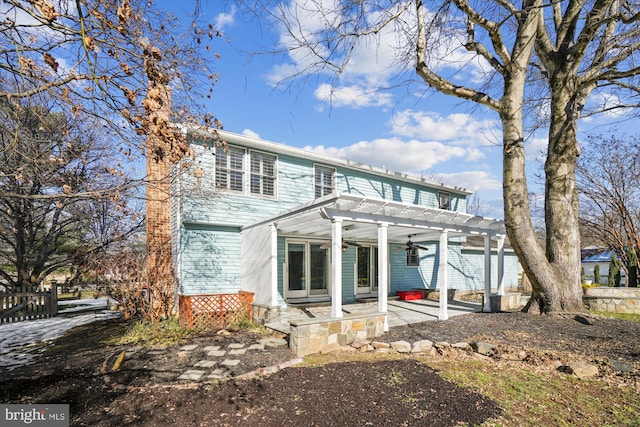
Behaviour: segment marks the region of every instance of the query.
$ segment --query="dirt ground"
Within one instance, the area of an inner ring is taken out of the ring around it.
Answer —
[[[127,358],[118,372],[104,372],[122,350],[132,348],[105,343],[108,339],[123,334],[129,326],[126,322],[111,320],[76,328],[48,346],[36,363],[9,372],[0,367],[0,403],[69,403],[72,426],[174,425],[179,426],[302,426],[426,425],[435,426],[476,425],[500,414],[502,410],[497,402],[444,380],[422,360],[410,357],[340,361],[340,355],[325,355],[323,360],[340,362],[288,368],[271,375],[243,380],[234,379],[219,383],[190,383],[175,381],[175,374],[190,363],[180,352],[180,346],[159,349],[162,355],[151,363],[142,356]],[[593,317],[545,317],[515,313],[485,314],[479,313],[455,317],[447,321],[434,321],[394,328],[377,340],[386,341],[429,339],[434,342],[486,341],[497,346],[499,354],[527,351],[531,358],[523,363],[535,364],[559,357],[595,361],[612,372],[621,366],[625,368],[624,381],[638,382],[640,378],[640,323]],[[285,347],[258,354],[242,369],[247,371],[284,362],[295,357]],[[255,333],[240,331],[228,336],[211,335],[192,338],[183,344],[215,341],[223,345],[232,341],[255,339]]]

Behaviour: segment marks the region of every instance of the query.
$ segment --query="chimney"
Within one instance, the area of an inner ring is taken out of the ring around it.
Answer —
[[[170,192],[171,152],[172,144],[167,139],[172,134],[169,124],[171,112],[171,91],[168,86],[151,82],[148,91],[147,96],[143,102],[149,118],[146,123],[147,137],[145,149],[146,163],[146,234],[147,256],[147,284],[151,299],[152,319],[156,319],[173,314],[175,297],[170,222]]]

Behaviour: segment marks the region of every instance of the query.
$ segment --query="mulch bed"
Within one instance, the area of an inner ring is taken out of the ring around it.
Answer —
[[[105,375],[99,372],[106,357],[117,354],[123,347],[104,344],[105,339],[122,334],[128,326],[125,322],[106,321],[74,329],[49,347],[35,364],[7,372],[0,369],[0,403],[70,403],[73,426],[169,425],[176,426],[240,426],[303,425],[307,426],[414,425],[453,426],[461,424],[477,425],[499,414],[501,410],[498,404],[479,394],[445,381],[427,364],[411,358],[357,361],[325,364],[317,367],[293,367],[266,377],[212,384],[161,384],[151,371],[171,370],[181,363],[178,355],[165,357],[150,370],[131,361],[125,361],[122,372]],[[427,339],[452,343],[477,340],[490,342],[503,351],[523,350],[570,353],[578,358],[617,360],[640,368],[640,323],[585,316],[548,317],[513,313],[487,314],[478,313],[455,317],[447,321],[435,321],[393,328],[379,340],[387,341]],[[287,350],[265,354],[256,366],[274,365],[294,357]],[[237,339],[248,332],[240,331],[225,339]]]

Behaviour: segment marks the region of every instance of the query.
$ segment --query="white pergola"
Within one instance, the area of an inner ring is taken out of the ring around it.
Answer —
[[[439,276],[440,298],[439,319],[448,320],[447,308],[448,280],[447,273],[449,237],[477,235],[484,236],[484,311],[490,311],[491,276],[491,240],[496,238],[498,256],[497,293],[503,296],[504,251],[505,229],[503,221],[469,214],[386,200],[376,199],[349,194],[336,194],[321,198],[263,222],[271,224],[273,232],[281,235],[331,239],[332,286],[331,291],[331,316],[337,318],[342,317],[342,240],[351,240],[377,242],[378,250],[378,311],[387,314],[389,243],[405,242],[410,234],[413,241],[439,241]],[[275,279],[271,286],[278,287]],[[385,332],[389,328],[385,320]]]

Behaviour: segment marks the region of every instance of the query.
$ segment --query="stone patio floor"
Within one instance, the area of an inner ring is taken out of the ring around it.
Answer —
[[[438,320],[439,306],[439,301],[426,299],[404,301],[396,299],[390,299],[387,304],[388,308],[388,323],[390,327],[433,320]],[[281,311],[280,321],[266,324],[268,328],[284,333],[289,333],[289,320],[302,320],[312,318],[325,318],[331,316],[331,305],[322,305],[324,306],[306,307],[302,308],[289,306]],[[482,311],[482,305],[478,302],[453,300],[448,302],[448,316],[451,317],[463,314]],[[378,311],[378,305],[377,301],[349,304],[344,304],[342,308],[345,315],[350,314],[373,313]]]

